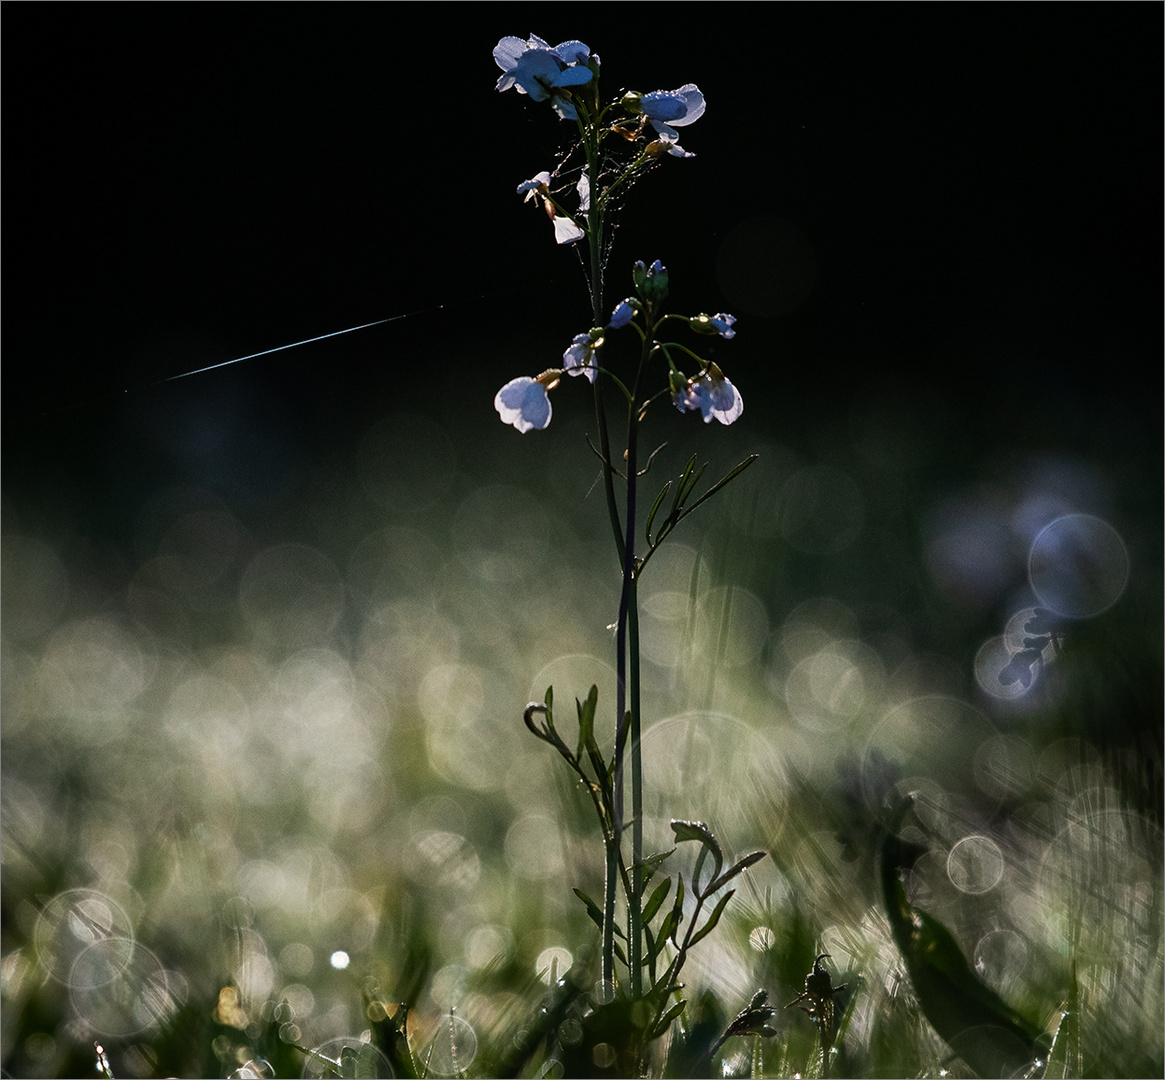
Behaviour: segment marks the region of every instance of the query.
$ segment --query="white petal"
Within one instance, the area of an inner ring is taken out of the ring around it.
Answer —
[[[563,216],[555,216],[553,223],[555,231],[556,243],[561,244],[571,243],[585,237],[584,231],[578,227],[571,218]]]

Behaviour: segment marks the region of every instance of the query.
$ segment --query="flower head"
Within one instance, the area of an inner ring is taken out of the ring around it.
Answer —
[[[547,390],[556,385],[558,380],[555,373],[548,372],[536,378],[522,377],[511,380],[496,394],[494,404],[503,422],[514,426],[521,434],[533,429],[543,430],[550,424],[552,409]]]
[[[709,363],[706,370],[696,377],[688,380],[673,390],[673,400],[680,412],[701,411],[705,424],[714,419],[725,425],[731,424],[743,414],[743,401],[739,392],[723,374],[715,363]]]
[[[573,376],[584,375],[593,383],[597,373],[597,365],[594,359],[594,349],[603,343],[601,333],[596,341],[592,333],[583,333],[575,336],[570,347],[563,354],[564,367],[568,374]]]
[[[705,110],[705,99],[696,85],[690,83],[674,91],[657,91],[644,95],[639,102],[639,107],[652,123],[656,131],[674,141],[678,139],[678,134],[673,128],[690,125],[702,116]]]
[[[516,37],[507,37],[500,40],[493,52],[494,59],[503,72],[496,85],[497,91],[504,91],[513,86],[536,101],[549,100],[561,119],[577,119],[577,112],[569,99],[571,87],[585,85],[593,79],[593,72],[588,65],[591,55],[589,48],[581,42],[574,40],[564,42],[554,48],[535,34],[525,41]]]
[[[697,332],[708,335],[718,334],[725,339],[732,339],[735,335],[734,324],[736,320],[734,316],[722,313],[712,316],[701,314],[688,320],[690,327]]]
[[[630,299],[623,299],[614,310],[608,325],[612,329],[621,329],[628,325],[634,317],[635,309]]]

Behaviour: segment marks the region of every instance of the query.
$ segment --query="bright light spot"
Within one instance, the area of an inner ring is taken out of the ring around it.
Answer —
[[[1002,635],[986,640],[975,655],[974,668],[976,681],[984,692],[995,698],[1009,700],[1022,696],[1034,683],[1038,673],[1037,662],[1033,659],[1027,667],[1026,674],[1016,671],[1015,651],[1008,648],[1006,640]]]
[[[1121,597],[1127,583],[1129,572],[1129,554],[1121,535],[1107,522],[1088,514],[1069,514],[1057,519],[1045,527],[1033,542],[1029,557],[1029,575],[1032,588],[1043,605],[1060,614],[1073,618],[1093,617],[1108,609]]]
[[[954,845],[949,854],[947,862],[947,873],[952,883],[962,892],[974,894],[984,893],[995,887],[1003,876],[1004,860],[998,845],[987,836],[973,835],[964,838]]]
[[[333,968],[340,970],[346,969],[349,966],[350,960],[349,954],[342,950],[337,950],[332,953],[330,957],[330,963]]]
[[[757,951],[764,951],[771,948],[774,938],[772,930],[766,926],[758,926],[753,929],[749,936],[749,942],[751,947]]]
[[[617,1059],[617,1054],[613,1046],[608,1043],[602,1042],[595,1045],[592,1051],[592,1059],[597,1068],[603,1069],[607,1069],[614,1065]]]
[[[535,970],[538,977],[548,985],[552,985],[569,970],[573,962],[573,957],[569,950],[559,946],[551,946],[542,950],[535,962]]]

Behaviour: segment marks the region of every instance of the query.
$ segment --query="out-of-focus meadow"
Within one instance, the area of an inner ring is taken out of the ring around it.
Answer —
[[[231,1070],[252,1056],[267,1003],[288,1001],[285,1037],[314,1047],[367,1028],[360,997],[371,980],[388,1001],[411,1001],[416,1050],[437,1037],[437,1075],[451,1010],[462,1030],[459,1067],[473,1074],[473,1040],[496,1059],[530,1018],[552,968],[562,973],[596,935],[570,887],[599,892],[603,865],[585,800],[520,722],[521,707],[553,684],[561,700],[598,683],[601,703],[613,694],[608,632],[618,582],[584,494],[593,479],[573,423],[547,434],[539,451],[574,466],[516,472],[506,439],[476,451],[427,419],[397,414],[367,430],[353,455],[314,475],[294,500],[299,527],[262,536],[206,489],[174,484],[142,510],[132,556],[113,566],[74,537],[39,534],[10,509],[4,545],[3,791],[5,1056],[13,1076],[80,1072],[94,1038],[116,1048],[126,1074]],[[1161,776],[1135,710],[1152,707],[1154,692],[1141,686],[1147,645],[1126,583],[1144,573],[1121,534],[1095,516],[1063,516],[1084,503],[1096,474],[1032,462],[987,504],[964,493],[926,507],[913,547],[896,471],[855,450],[823,463],[741,431],[733,437],[764,456],[713,516],[681,534],[645,574],[642,592],[649,850],[665,849],[670,816],[708,820],[732,850],[767,849],[689,977],[731,1015],[759,985],[791,1000],[814,952],[827,950],[857,999],[845,1051],[861,1072],[911,1072],[942,1060],[933,1037],[904,1050],[887,1037],[907,999],[872,873],[877,810],[890,784],[919,793],[926,823],[942,843],[913,869],[914,901],[949,924],[987,982],[1046,1022],[1067,997],[1070,964],[1077,964],[1087,1059],[1132,1072],[1161,1054]],[[921,602],[972,583],[1014,598],[999,631],[948,654],[920,647]],[[1055,595],[1076,598],[1098,614],[1069,622],[1024,679],[1000,679],[1034,605]],[[1025,580],[1029,549],[1046,587],[1034,596]],[[219,994],[237,987],[238,1031]]]
[[[619,588],[581,387],[558,390],[551,429],[522,436],[499,424],[489,402],[503,379],[554,363],[584,306],[555,299],[523,322],[530,282],[500,296],[483,278],[449,305],[366,333],[111,398],[92,388],[61,404],[39,386],[35,418],[6,419],[2,621],[0,1059],[11,1076],[92,1075],[96,1040],[120,1075],[222,1075],[265,1057],[280,1074],[319,1075],[291,1043],[331,1052],[407,1001],[411,1047],[432,1075],[488,1075],[510,1058],[556,976],[592,955],[599,936],[571,889],[600,894],[604,857],[585,796],[521,723],[522,707],[553,685],[560,708],[596,684],[606,725],[614,706],[613,635]],[[760,986],[781,1006],[798,995],[815,954],[827,952],[848,1013],[838,1067],[856,1075],[938,1075],[950,1053],[919,1013],[883,912],[874,864],[880,810],[891,792],[914,792],[927,850],[907,876],[911,902],[945,922],[982,979],[1049,1031],[1070,999],[1079,1006],[1079,1047],[1060,1075],[1161,1075],[1163,1025],[1160,476],[1153,412],[1117,373],[1145,348],[1136,326],[1089,362],[1029,354],[1022,311],[997,328],[927,329],[921,341],[894,336],[876,313],[867,341],[852,269],[822,240],[773,185],[771,207],[670,243],[665,210],[626,231],[669,257],[679,305],[700,294],[682,283],[688,256],[739,320],[737,339],[714,350],[746,399],[740,423],[715,432],[666,408],[650,420],[645,442],[667,442],[644,483],[660,486],[697,451],[714,477],[752,451],[760,461],[678,530],[640,584],[648,850],[670,848],[670,818],[706,820],[732,855],[766,850],[687,969],[691,1016],[724,1026]],[[247,325],[237,309],[205,335],[149,325],[106,389],[125,388],[316,333],[282,307]],[[773,1041],[727,1043],[725,1076],[812,1071],[816,1033],[800,1011],[780,1009]],[[435,307],[462,285],[441,247],[419,275],[396,266],[410,308]],[[484,221],[498,210],[549,248],[545,223],[522,214],[492,181],[466,195]],[[516,256],[582,294],[571,256],[521,238]],[[493,106],[489,47],[523,20],[485,33],[471,91]],[[477,243],[442,189],[437,244]],[[796,143],[797,162],[771,166],[795,192],[814,146]],[[694,49],[673,79],[717,88]],[[731,171],[723,160],[697,190],[714,207]],[[355,323],[335,287],[318,317]],[[619,241],[610,276],[639,256]],[[609,59],[600,28],[576,33]],[[1056,310],[1031,278],[1034,310]],[[661,188],[680,214],[672,173]],[[1062,346],[1071,328],[1044,328]]]

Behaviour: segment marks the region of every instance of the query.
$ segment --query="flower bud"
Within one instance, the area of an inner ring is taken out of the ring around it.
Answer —
[[[668,296],[668,273],[658,258],[650,267],[644,268],[643,262],[637,262],[633,269],[633,280],[644,301],[651,304],[663,301]]]
[[[627,112],[634,115],[641,112],[640,102],[643,96],[640,92],[628,91],[622,98],[620,102],[621,107]]]
[[[697,333],[708,335],[719,335],[729,340],[735,336],[734,324],[736,320],[734,316],[722,313],[712,316],[703,313],[688,320],[690,328]]]

